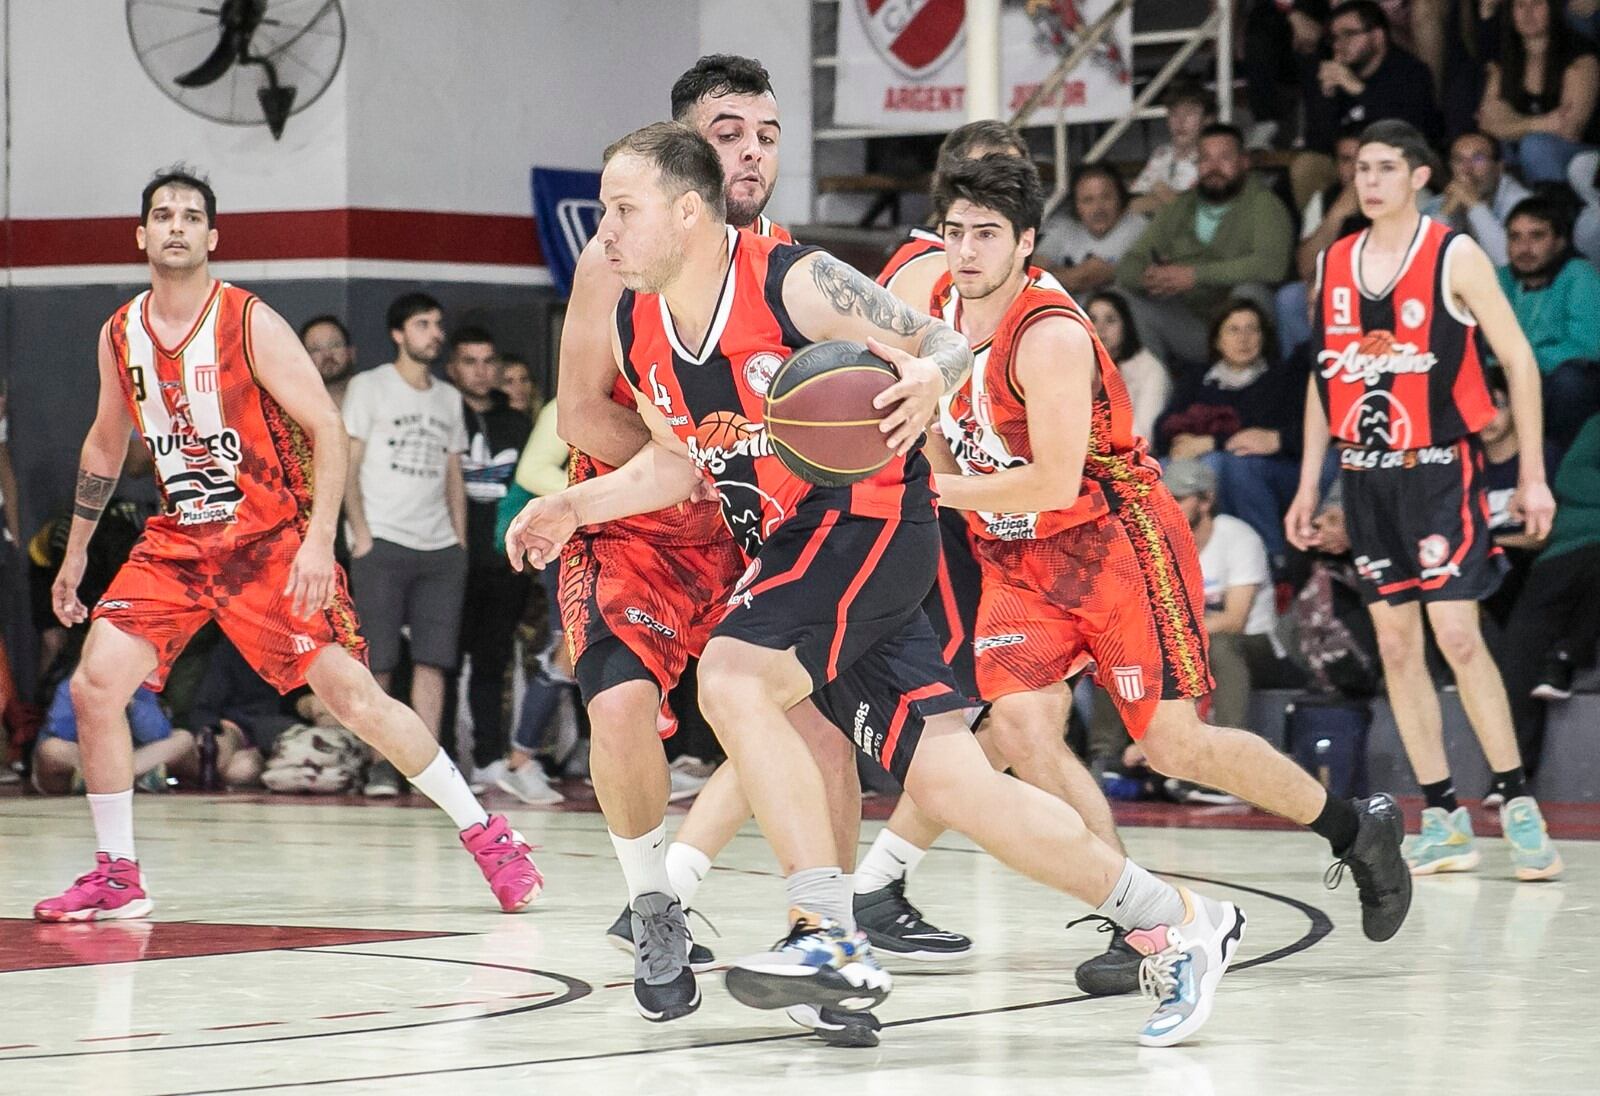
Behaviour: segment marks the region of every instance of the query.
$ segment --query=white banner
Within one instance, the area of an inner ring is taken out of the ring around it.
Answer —
[[[944,132],[965,123],[965,0],[840,0],[834,124],[908,132]],[[1007,3],[1001,14],[1002,113],[1008,117],[1047,76],[1114,0],[1028,0],[1021,4]],[[1041,105],[1033,121],[1050,122],[1063,98],[1068,122],[1107,121],[1127,112],[1132,102],[1130,71],[1132,7],[1115,21],[1111,32],[1071,73],[1056,96]]]

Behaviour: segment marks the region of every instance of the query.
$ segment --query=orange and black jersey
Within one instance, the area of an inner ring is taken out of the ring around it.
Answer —
[[[913,228],[906,239],[891,256],[877,277],[878,284],[887,288],[894,278],[906,265],[923,256],[934,253],[943,253],[945,249],[944,240],[931,229]]]
[[[782,300],[783,280],[796,261],[818,249],[787,244],[728,227],[730,262],[711,325],[698,349],[683,346],[663,298],[625,290],[616,311],[624,374],[643,399],[656,406],[677,436],[684,441],[695,464],[719,491],[724,522],[747,557],[754,557],[773,530],[802,514],[830,510],[863,516],[932,522],[935,516],[929,465],[918,447],[904,457],[896,457],[878,473],[848,488],[818,488],[791,474],[774,453],[763,422],[766,388],[785,358],[811,341],[794,327]]]

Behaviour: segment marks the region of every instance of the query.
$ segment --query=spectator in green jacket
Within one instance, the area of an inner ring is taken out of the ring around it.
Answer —
[[[1208,360],[1207,331],[1212,318],[1230,298],[1242,297],[1256,301],[1271,315],[1274,287],[1286,277],[1293,244],[1293,230],[1289,214],[1277,197],[1249,176],[1249,156],[1238,128],[1220,123],[1207,126],[1200,137],[1197,185],[1165,206],[1117,265],[1117,281],[1128,292],[1140,338],[1161,360],[1204,363]]]
[[[1532,347],[1543,379],[1546,438],[1565,449],[1587,418],[1600,409],[1600,275],[1590,263],[1572,253],[1566,215],[1559,205],[1546,198],[1532,197],[1519,202],[1507,217],[1508,266],[1498,268],[1499,281]]]
[[[1557,500],[1556,515],[1549,539],[1533,566],[1507,623],[1503,672],[1526,768],[1530,773],[1535,770],[1544,732],[1546,701],[1570,699],[1575,671],[1592,661],[1600,631],[1600,415],[1594,415],[1583,425],[1561,462],[1552,486]]]

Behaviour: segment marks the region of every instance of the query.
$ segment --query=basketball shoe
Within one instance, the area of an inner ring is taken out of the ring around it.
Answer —
[[[921,913],[905,896],[906,881],[903,876],[876,890],[852,897],[857,925],[877,951],[897,958],[927,962],[940,962],[963,958],[972,951],[972,941],[962,934],[941,930],[925,921]]]
[[[1140,969],[1140,991],[1156,1000],[1156,1006],[1137,1037],[1141,1046],[1164,1047],[1178,1044],[1196,1033],[1209,1018],[1220,980],[1236,954],[1247,920],[1235,904],[1207,899],[1178,886],[1188,912],[1184,923],[1130,931],[1127,943],[1145,957]]]
[[[636,1007],[645,1020],[664,1022],[690,1014],[700,1006],[701,998],[695,976],[687,960],[690,942],[684,911],[676,899],[659,891],[639,895],[630,908],[631,934],[636,942],[634,989]]]
[[[1404,923],[1411,903],[1413,869],[1409,868],[1401,853],[1404,831],[1403,815],[1390,795],[1379,793],[1355,803],[1358,815],[1358,836],[1341,858],[1330,867],[1323,880],[1328,889],[1337,888],[1347,867],[1355,880],[1362,906],[1364,933],[1370,941],[1381,942],[1390,939]]]
[[[1475,845],[1470,816],[1466,808],[1458,807],[1451,813],[1435,806],[1423,810],[1420,831],[1407,852],[1406,857],[1412,875],[1471,871],[1480,864],[1480,855]]]
[[[748,956],[735,962],[725,975],[725,985],[732,996],[743,1004],[756,1009],[776,1009],[799,1005],[856,1012],[872,1009],[886,999],[892,987],[892,977],[878,965],[867,937],[860,931],[849,933],[833,921],[796,909],[791,911],[792,929],[770,952]]]
[[[1504,834],[1510,846],[1516,877],[1523,881],[1532,881],[1554,879],[1562,873],[1564,865],[1548,834],[1542,814],[1535,800],[1528,796],[1519,796],[1503,804],[1499,813]]]
[[[1127,931],[1108,918],[1095,914],[1090,914],[1070,922],[1067,927],[1091,921],[1101,922],[1097,931],[1110,933],[1111,937],[1104,952],[1078,965],[1074,973],[1075,983],[1082,992],[1095,996],[1108,996],[1132,993],[1140,989],[1140,971],[1144,956],[1127,942]]]
[[[512,828],[504,815],[491,815],[485,823],[475,824],[458,834],[463,846],[471,853],[504,912],[513,913],[525,908],[540,894],[544,879],[531,858],[531,846]]]
[[[832,1046],[859,1047],[869,1048],[879,1045],[880,1020],[870,1011],[846,1011],[803,1004],[789,1007],[785,1013],[792,1021],[811,1030],[825,1043]]]
[[[154,908],[144,884],[138,863],[129,859],[114,859],[106,852],[96,852],[96,869],[78,878],[61,896],[43,900],[34,907],[36,920],[50,922],[74,922],[148,917]]]
[[[632,922],[632,910],[625,907],[606,934],[608,941],[615,947],[630,954],[636,953]],[[714,953],[707,947],[693,940],[692,930],[689,934],[688,962],[691,969],[696,973],[705,973],[713,969],[716,963]],[[691,911],[685,910],[685,917]]]

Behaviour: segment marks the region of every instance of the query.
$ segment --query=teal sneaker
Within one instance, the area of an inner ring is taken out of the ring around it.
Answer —
[[[1412,875],[1471,871],[1479,865],[1480,855],[1475,846],[1469,812],[1459,806],[1454,812],[1447,812],[1442,808],[1427,808],[1423,810],[1420,834],[1412,841],[1406,857]]]
[[[166,793],[172,790],[165,764],[160,764],[136,779],[134,786],[137,790],[155,793]]]
[[[1500,809],[1500,820],[1506,838],[1511,848],[1512,859],[1517,879],[1523,881],[1547,880],[1556,878],[1562,873],[1564,866],[1560,856],[1548,835],[1547,828],[1538,805],[1532,797],[1522,795],[1507,802]]]

